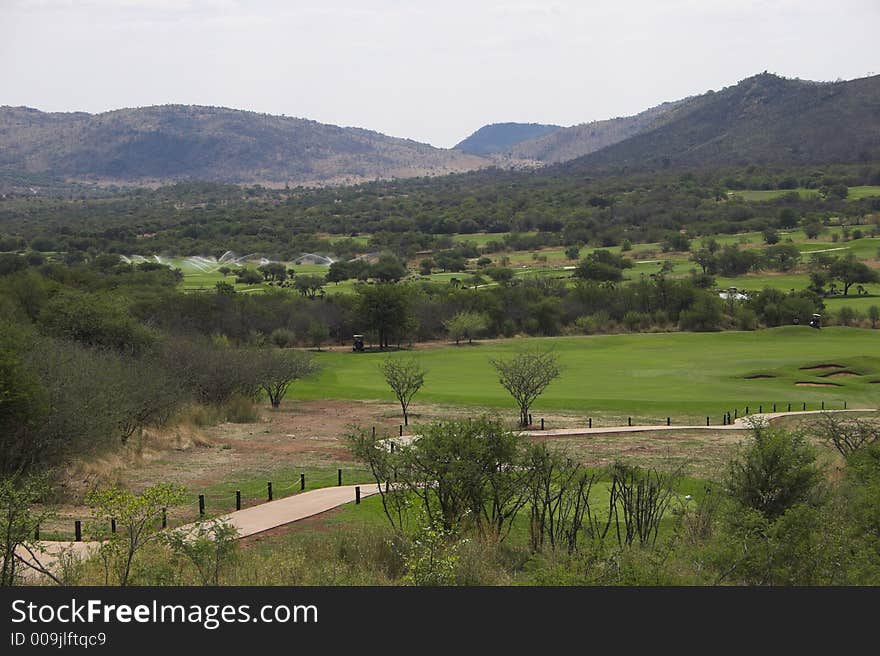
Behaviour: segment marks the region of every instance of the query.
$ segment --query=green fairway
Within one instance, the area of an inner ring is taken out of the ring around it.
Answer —
[[[729,193],[730,195],[735,196],[747,201],[763,201],[776,199],[790,193],[795,192],[803,199],[819,196],[819,191],[816,189],[796,188],[798,189],[768,190],[742,190]],[[862,198],[874,196],[880,196],[880,186],[856,186],[848,188],[847,200],[858,200]]]
[[[843,405],[877,407],[880,400],[880,377],[880,331],[829,328],[818,331],[805,327],[786,327],[752,332],[646,334],[580,337],[516,339],[471,346],[426,349],[415,353],[428,371],[425,386],[413,403],[426,402],[504,409],[515,414],[514,404],[499,383],[489,358],[505,357],[524,347],[555,348],[565,370],[534,406],[536,415],[554,410],[613,415],[625,415],[695,421],[708,415],[715,416],[735,407],[807,402],[813,410],[824,400],[830,408]],[[302,399],[367,399],[394,400],[377,368],[385,354],[335,352],[315,355],[323,370],[314,379],[296,384],[290,396]],[[828,370],[802,370],[798,368],[821,363],[839,364],[862,375],[821,378]],[[773,378],[746,379],[759,373]],[[796,386],[800,381],[824,386]]]

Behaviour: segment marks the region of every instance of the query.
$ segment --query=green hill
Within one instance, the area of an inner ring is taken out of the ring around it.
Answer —
[[[574,174],[604,168],[642,169],[681,166],[760,164],[810,164],[880,160],[880,76],[830,83],[821,83],[790,79],[764,73],[746,79],[735,85],[683,101],[664,116],[659,125],[564,165],[563,169]]]

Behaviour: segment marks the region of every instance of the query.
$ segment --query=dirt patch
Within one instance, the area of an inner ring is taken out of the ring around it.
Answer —
[[[772,379],[777,377],[769,374],[755,374],[743,377],[748,380],[767,379]]]
[[[618,460],[631,461],[643,466],[651,466],[668,469],[683,465],[687,474],[702,477],[720,476],[724,467],[738,446],[745,438],[744,431],[727,431],[683,430],[679,431],[663,431],[620,434],[602,434],[530,438],[543,441],[553,448],[557,448],[589,467],[600,467],[609,465]]]
[[[817,370],[838,369],[843,368],[843,365],[831,363],[824,364],[819,364],[810,366],[800,367],[799,370]]]
[[[859,377],[863,374],[848,370],[843,371],[837,371],[829,373],[823,374],[820,376],[823,378],[846,377]]]
[[[794,383],[796,386],[803,387],[841,387],[841,385],[834,383],[825,383],[811,382],[802,381]]]

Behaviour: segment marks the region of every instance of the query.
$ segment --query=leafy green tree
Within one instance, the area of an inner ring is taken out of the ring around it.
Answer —
[[[729,463],[724,485],[734,501],[742,507],[756,511],[771,521],[780,517],[788,510],[798,504],[815,502],[823,475],[816,463],[816,452],[803,435],[765,426],[755,423],[752,428],[752,444]]]
[[[258,272],[251,269],[246,269],[246,268],[239,271],[236,277],[236,284],[253,285],[263,283],[263,278]]]
[[[73,290],[65,290],[55,295],[46,305],[40,314],[39,322],[47,333],[58,337],[75,341],[88,346],[114,349],[120,352],[139,354],[154,341],[154,334],[135,320],[128,311],[124,300],[111,295],[84,292]]]
[[[294,279],[293,283],[298,292],[304,297],[311,299],[315,299],[324,287],[326,280],[323,276],[315,274],[313,275],[297,275]]]
[[[444,325],[452,338],[454,339],[457,346],[464,337],[471,344],[474,338],[482,334],[489,327],[489,318],[485,313],[464,311],[458,313],[449,319],[444,321]]]
[[[376,331],[380,348],[388,348],[392,337],[398,334],[410,324],[413,318],[411,299],[407,286],[389,283],[373,285],[364,285],[357,288],[358,300],[356,306],[356,313],[357,321],[362,322],[368,330]]]
[[[880,274],[855,258],[854,254],[851,253],[841,258],[838,258],[830,265],[829,270],[830,276],[843,284],[844,288],[844,296],[848,295],[848,291],[853,284],[860,283],[874,283],[880,281]]]
[[[322,321],[316,320],[309,323],[308,335],[313,347],[318,349],[320,352],[322,344],[329,338],[330,334],[329,327]]]
[[[267,395],[273,408],[278,408],[288,389],[295,381],[312,374],[317,370],[317,366],[310,354],[301,351],[293,350],[257,349],[250,354],[249,365],[253,371],[254,380]]]
[[[489,360],[499,374],[499,382],[513,397],[520,409],[520,426],[525,427],[529,425],[529,412],[533,403],[543,392],[561,373],[561,368],[557,354],[549,350],[524,350],[509,358],[501,358]]]
[[[28,476],[14,475],[0,479],[0,560],[0,586],[12,586],[21,583],[20,567],[25,567],[47,576],[57,583],[62,583],[52,571],[41,563],[42,550],[34,538],[36,529],[51,516],[50,511],[33,509],[49,494],[49,486],[45,476]]]
[[[404,419],[404,425],[408,425],[408,409],[412,399],[423,385],[426,372],[415,357],[399,358],[392,358],[388,357],[380,366],[386,382],[392,390],[401,406]]]
[[[512,281],[514,277],[514,272],[512,268],[498,266],[500,267],[487,267],[483,272],[498,284],[502,286],[509,285]]]
[[[258,270],[266,281],[284,282],[288,277],[288,272],[286,267],[283,263],[271,262],[259,267]]]
[[[378,261],[371,267],[370,276],[381,282],[392,282],[397,281],[406,276],[407,272],[405,265],[394,255],[390,253],[384,253],[379,256]]]
[[[98,552],[105,566],[105,584],[109,584],[110,574],[114,575],[118,585],[125,586],[129,584],[136,555],[148,545],[161,539],[160,524],[163,509],[179,504],[185,499],[184,489],[178,485],[160,483],[146,489],[139,495],[118,487],[111,487],[93,490],[86,497],[86,501],[94,510],[97,520],[102,523],[112,518],[116,520],[118,530],[103,541]]]
[[[165,532],[164,541],[174,553],[186,559],[195,567],[202,585],[219,585],[223,569],[232,565],[236,561],[238,531],[231,523],[218,518],[200,522],[196,526]]]
[[[26,348],[26,334],[16,326],[0,321],[0,475],[11,475],[28,469],[40,460],[42,450],[39,444],[34,444],[33,435],[37,429],[40,421],[50,409],[48,399],[37,375],[28,366],[20,352]]]

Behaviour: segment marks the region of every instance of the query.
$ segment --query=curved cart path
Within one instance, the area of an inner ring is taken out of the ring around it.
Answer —
[[[321,488],[296,494],[223,515],[218,518],[226,521],[237,529],[239,538],[243,538],[315,515],[355,501],[356,488],[360,486],[362,499],[379,493],[378,485],[374,482],[357,485],[349,485]],[[62,554],[71,554],[79,558],[87,558],[97,550],[102,543],[97,541],[41,541],[39,545],[42,551],[38,555],[40,563],[51,570]],[[173,530],[185,530],[189,527],[197,526],[199,522],[179,527]]]
[[[803,416],[834,413],[856,413],[879,412],[876,408],[862,408],[860,409],[832,410],[798,411],[769,413],[756,413],[735,419],[733,424],[725,425],[718,424],[710,425],[670,425],[612,426],[608,427],[551,429],[522,431],[522,434],[535,437],[542,436],[569,436],[616,433],[628,433],[652,431],[708,430],[712,431],[725,430],[748,430],[754,422],[766,424],[775,419],[792,416]]]
[[[854,409],[779,412],[771,413],[756,413],[736,419],[733,424],[727,425],[717,424],[707,425],[641,425],[633,426],[581,427],[570,428],[520,431],[520,434],[532,437],[570,436],[604,434],[631,433],[654,431],[708,430],[712,431],[725,430],[748,430],[753,422],[768,423],[773,420],[784,417],[834,413],[861,413],[878,412],[880,409],[872,408],[858,408]],[[399,445],[409,444],[418,439],[419,435],[405,435],[386,438],[386,441]]]
[[[239,537],[246,537],[303,519],[355,501],[355,487],[361,487],[361,497],[365,498],[379,493],[377,483],[369,483],[322,488],[300,493],[220,516],[238,530]],[[851,413],[878,412],[873,408],[818,411],[800,411],[752,414],[744,418],[739,418],[731,425],[696,426],[692,425],[658,425],[555,429],[522,431],[527,436],[568,436],[655,431],[708,430],[745,430],[750,428],[752,422],[767,422],[782,417],[846,412]],[[54,565],[62,553],[69,553],[81,558],[88,557],[100,546],[101,542],[40,541],[40,561],[47,567]],[[387,438],[397,444],[405,444],[417,439],[417,435]],[[174,530],[186,530],[187,526],[196,526],[197,522]]]

